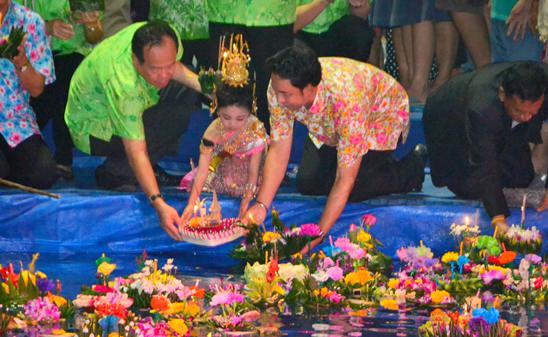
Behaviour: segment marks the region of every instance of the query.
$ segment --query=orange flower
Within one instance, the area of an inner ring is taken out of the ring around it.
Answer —
[[[188,222],[188,226],[191,228],[197,228],[201,227],[201,221],[200,217],[194,217]]]
[[[170,307],[170,301],[167,297],[160,295],[154,295],[151,300],[150,304],[152,309],[158,312],[162,312],[168,310]]]
[[[431,320],[435,321],[436,322],[440,322],[444,320],[447,316],[447,314],[443,311],[441,309],[437,308],[438,309],[433,310],[430,316]]]
[[[192,286],[190,289],[194,292],[193,296],[197,298],[204,298],[205,292],[206,291],[202,288],[198,288],[197,286]]]

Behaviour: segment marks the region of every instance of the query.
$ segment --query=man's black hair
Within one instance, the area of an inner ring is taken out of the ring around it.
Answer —
[[[175,32],[168,23],[160,20],[154,20],[148,22],[136,30],[132,39],[132,51],[142,65],[144,62],[144,49],[162,45],[163,38],[166,37],[172,39],[178,49],[178,39]]]
[[[217,100],[217,109],[220,108],[230,106],[237,106],[245,108],[252,112],[253,98],[252,88],[252,84],[248,84],[242,87],[235,87],[225,84],[221,80],[217,85],[215,93]]]
[[[533,102],[538,100],[546,93],[548,85],[548,78],[545,73],[543,68],[540,64],[532,62],[523,62],[515,64],[501,72],[500,77],[500,84],[502,87],[506,96],[509,97],[515,96],[525,101],[525,100]]]
[[[308,85],[317,86],[321,80],[321,66],[317,56],[313,50],[301,43],[284,49],[280,51],[266,60],[266,64],[268,71],[279,76],[283,79],[288,79],[292,85],[302,90]]]

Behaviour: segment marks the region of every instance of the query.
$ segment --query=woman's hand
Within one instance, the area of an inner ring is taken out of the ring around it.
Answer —
[[[238,217],[241,219],[242,219],[242,217],[245,213],[247,210],[252,199],[249,197],[243,197],[240,204],[240,209]]]

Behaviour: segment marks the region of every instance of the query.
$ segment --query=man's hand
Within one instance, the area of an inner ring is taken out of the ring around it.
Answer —
[[[18,50],[18,54],[11,59],[11,61],[14,65],[16,69],[20,70],[25,66],[30,66],[30,63],[26,55],[25,45],[26,45],[27,40],[28,36],[26,35],[25,35],[17,49]]]
[[[323,236],[311,241],[310,245],[306,245],[300,252],[300,254],[305,255],[307,254],[314,249],[317,245],[321,244],[323,240]]]
[[[181,223],[184,224],[188,222],[192,217],[194,213],[194,206],[190,204],[188,204],[185,208],[181,216]]]
[[[507,36],[513,36],[513,40],[522,40],[525,36],[526,29],[528,29],[529,22],[531,15],[530,9],[531,7],[531,0],[518,0],[514,6],[506,22],[508,26]]]
[[[181,240],[179,233],[179,229],[183,223],[176,210],[163,201],[163,199],[158,199],[154,202],[154,206],[156,210],[161,222],[160,224],[163,230],[173,239],[177,241]]]
[[[56,19],[58,20],[47,21],[46,25],[46,29],[48,34],[61,40],[68,40],[74,37],[75,33],[73,27],[70,23],[65,23],[64,21]]]
[[[492,223],[493,227],[497,231],[496,235],[497,237],[501,236],[507,232],[509,228],[508,223],[507,225],[506,219],[504,215],[498,215],[494,217],[493,216]]]
[[[543,202],[541,202],[541,203],[537,209],[538,212],[542,212],[546,210],[548,210],[548,190],[546,190],[545,193]]]

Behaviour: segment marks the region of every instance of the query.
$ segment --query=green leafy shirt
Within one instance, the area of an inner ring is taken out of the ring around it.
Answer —
[[[289,25],[294,23],[296,19],[296,0],[207,0],[209,21],[214,23],[235,24],[244,25],[250,27],[271,27]]]
[[[65,113],[65,119],[76,147],[83,152],[90,154],[90,135],[108,142],[114,134],[122,138],[140,140],[144,139],[144,129],[142,119],[142,115],[145,109],[157,103],[159,99],[158,90],[144,79],[137,71],[132,62],[131,42],[135,31],[145,23],[141,22],[130,25],[116,34],[100,43],[80,65],[75,72],[71,81],[68,100]],[[179,40],[178,59],[182,56],[182,47]]]
[[[178,30],[183,40],[188,40],[207,39],[209,36],[209,24],[206,12],[206,0],[151,0],[149,18],[152,20],[163,20],[169,23]]]
[[[336,0],[324,9],[321,14],[317,16],[313,22],[303,28],[303,31],[314,34],[320,34],[328,31],[331,25],[344,16],[350,13],[348,2],[348,0]],[[304,5],[313,2],[313,0],[297,0],[297,6]]]
[[[30,9],[38,13],[45,21],[60,20],[66,23],[70,23],[70,6],[68,0],[17,0],[15,1]],[[85,40],[84,27],[82,24],[73,24],[75,34],[74,37],[68,40],[62,40],[55,37],[51,37],[51,45],[52,51],[56,52],[62,55],[76,52],[84,55],[88,55],[94,47]]]

